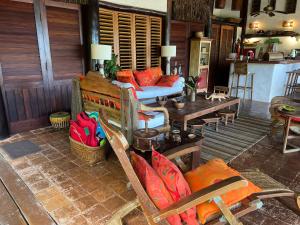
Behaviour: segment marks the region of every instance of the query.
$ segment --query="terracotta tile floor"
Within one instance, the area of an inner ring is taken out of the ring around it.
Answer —
[[[2,153],[7,160],[21,177],[35,195],[37,199],[60,225],[69,225],[73,224],[80,225],[91,224],[96,225],[105,223],[117,209],[127,202],[135,198],[135,192],[126,189],[127,179],[125,173],[116,159],[112,156],[108,161],[104,161],[98,164],[94,167],[90,167],[72,155],[69,149],[69,143],[67,131],[62,130],[58,131],[51,128],[45,128],[16,135],[4,141],[0,142],[0,145],[21,140],[29,140],[41,147],[42,151],[34,154],[13,160],[9,159],[4,153]],[[258,168],[265,172],[294,190],[300,192],[300,153],[285,155],[281,154],[280,149],[281,143],[272,143],[269,138],[266,138],[235,160],[233,161],[232,166],[237,169]],[[295,225],[300,224],[300,217],[276,200],[263,201],[265,204],[263,208],[244,217],[241,221],[246,225]],[[142,225],[147,223],[140,210],[135,210],[128,215],[125,220],[126,224]],[[256,106],[244,104],[244,111],[253,115],[267,116],[266,110],[257,102],[259,110],[255,112]]]

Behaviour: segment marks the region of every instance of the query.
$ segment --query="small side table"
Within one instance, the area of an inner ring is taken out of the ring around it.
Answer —
[[[278,113],[285,118],[284,133],[283,139],[284,137],[283,144],[283,153],[291,153],[300,151],[300,146],[296,146],[295,144],[289,143],[289,140],[294,139],[299,139],[300,141],[300,135],[291,135],[290,133],[290,129],[292,125],[292,119],[295,118],[300,119],[300,108],[293,112],[289,112],[278,109]],[[292,148],[287,149],[287,146],[289,146]],[[299,125],[300,127],[300,124]]]

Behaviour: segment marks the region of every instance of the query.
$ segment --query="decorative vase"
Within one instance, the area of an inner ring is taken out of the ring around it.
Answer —
[[[191,102],[195,102],[196,98],[196,91],[192,90],[194,91],[191,91],[190,96],[190,100]]]
[[[215,8],[220,9],[224,9],[226,4],[226,0],[216,0],[215,4]]]

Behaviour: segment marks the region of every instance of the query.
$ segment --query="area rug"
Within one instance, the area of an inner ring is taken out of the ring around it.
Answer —
[[[30,141],[26,140],[22,140],[17,142],[6,144],[0,147],[0,149],[1,147],[4,151],[11,159],[15,159],[27,155],[35,153],[41,150],[39,146],[35,144]]]
[[[201,150],[201,159],[206,161],[215,158],[220,158],[228,163],[250,148],[264,138],[269,133],[270,129],[271,121],[253,117],[245,115],[240,115],[238,119],[236,119],[234,124],[229,122],[226,127],[222,122],[219,126],[219,130],[217,133],[214,126],[206,126],[204,134],[204,143]]]

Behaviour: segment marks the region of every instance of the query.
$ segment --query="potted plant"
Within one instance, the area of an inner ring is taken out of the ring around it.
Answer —
[[[281,44],[282,43],[279,38],[270,38],[268,39],[263,43],[268,44],[268,52],[276,52],[277,50],[278,44]]]
[[[198,84],[199,76],[189,76],[187,79],[185,84],[186,86],[190,91],[190,101],[193,102],[195,101],[196,97],[197,88]]]
[[[104,63],[104,69],[105,77],[111,80],[116,80],[116,75],[119,70],[121,70],[121,68],[118,64],[117,66],[117,60],[118,56],[116,54],[112,54],[112,56],[111,60],[106,60]]]

